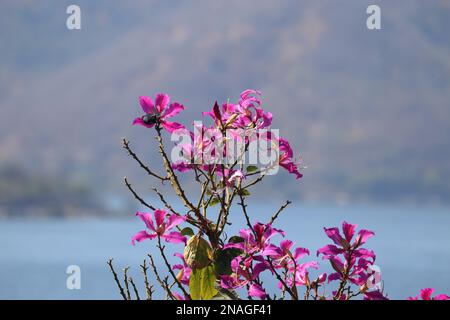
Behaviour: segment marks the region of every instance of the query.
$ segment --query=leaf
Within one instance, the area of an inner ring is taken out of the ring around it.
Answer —
[[[209,265],[211,261],[212,251],[210,244],[199,235],[195,235],[188,240],[184,250],[184,256],[185,260],[189,267],[193,269],[201,269]]]
[[[250,196],[250,192],[246,189],[242,189],[241,191],[241,195],[244,196]]]
[[[229,240],[230,243],[239,243],[244,242],[244,238],[243,238],[239,236],[232,236]]]
[[[209,204],[209,206],[213,206],[217,205],[220,201],[217,197],[216,197],[212,198],[212,199]]]
[[[215,287],[216,279],[215,275],[214,266],[210,265],[200,269],[194,269],[191,274],[189,283],[190,295],[193,300],[210,300],[219,293]]]
[[[218,293],[211,299],[214,300],[240,300],[239,295],[232,289],[225,289],[220,287],[220,285],[216,285],[216,290],[218,290]]]
[[[231,261],[242,253],[241,250],[234,248],[230,248],[222,250],[217,250],[215,254],[214,262],[215,272],[217,277],[219,277],[223,275],[230,275],[232,272],[231,265]]]
[[[258,167],[253,165],[250,165],[246,167],[247,174],[248,173],[256,172],[258,169]]]
[[[186,227],[181,230],[181,234],[184,236],[194,236],[195,233],[194,232],[192,229],[193,228],[187,227]]]

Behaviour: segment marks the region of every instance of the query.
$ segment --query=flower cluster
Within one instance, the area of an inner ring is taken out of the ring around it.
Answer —
[[[154,262],[153,251],[149,256],[155,277],[166,294],[167,299],[177,300],[198,299],[237,299],[244,293],[251,299],[282,299],[349,300],[357,297],[368,300],[383,300],[387,299],[375,261],[375,253],[365,247],[367,240],[374,236],[374,232],[366,229],[357,230],[357,225],[343,222],[341,231],[338,227],[324,228],[325,235],[333,242],[317,250],[317,257],[322,257],[322,262],[308,259],[309,249],[295,245],[292,240],[287,239],[284,231],[274,227],[279,214],[290,204],[289,200],[273,215],[268,223],[253,223],[246,204],[252,186],[260,182],[271,168],[251,164],[247,168],[241,160],[250,152],[255,140],[266,143],[258,150],[275,152],[274,165],[284,169],[298,179],[302,178],[300,158],[295,159],[290,143],[270,128],[273,116],[262,107],[261,93],[256,90],[244,90],[236,102],[214,103],[212,110],[202,114],[212,119],[212,124],[195,123],[192,132],[180,123],[168,121],[185,108],[177,102],[170,103],[169,95],[158,93],[154,101],[149,97],[140,97],[139,101],[144,115],[134,120],[132,124],[155,130],[164,173],[157,173],[144,164],[130,148],[128,142],[124,139],[124,147],[128,152],[148,174],[162,183],[169,181],[174,193],[185,207],[185,211],[180,214],[176,212],[158,189],[154,188],[165,209],[157,209],[143,200],[125,179],[126,185],[138,201],[151,211],[135,213],[145,224],[146,228],[132,236],[132,244],[146,240],[154,240],[168,272],[167,276],[161,276]],[[240,207],[247,226],[230,238],[225,230],[234,214],[230,210],[236,206]],[[183,139],[177,146],[181,158],[171,160],[165,147],[162,134],[164,130]],[[193,202],[178,178],[179,173],[193,174],[194,181],[198,183],[200,197]],[[172,264],[162,243],[163,239],[167,243],[184,245],[183,253],[173,254],[180,260]],[[449,296],[442,294],[432,297],[433,289],[421,289],[420,295],[408,299],[447,300]],[[318,272],[324,261],[332,272]],[[151,296],[152,288],[145,277],[147,296]],[[237,159],[233,153],[234,145],[240,146]],[[117,281],[122,297],[128,298],[121,286]],[[145,275],[147,268],[145,262],[142,267]],[[266,285],[271,280],[276,286]]]

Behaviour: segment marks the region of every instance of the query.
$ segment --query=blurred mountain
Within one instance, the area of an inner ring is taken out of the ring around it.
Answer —
[[[366,8],[372,2],[363,0],[331,1],[186,1],[78,1],[82,11],[82,30],[68,31],[65,26],[67,1],[8,1],[0,3],[0,162],[13,162],[44,174],[58,175],[62,179],[83,179],[100,193],[125,193],[120,181],[127,174],[139,187],[148,188],[151,184],[120,148],[120,138],[125,135],[145,159],[157,166],[155,146],[148,130],[130,127],[131,120],[140,113],[136,97],[164,91],[186,106],[186,111],[178,119],[184,121],[200,120],[200,112],[210,108],[215,100],[237,99],[239,93],[247,87],[262,90],[266,109],[274,113],[274,124],[302,156],[308,167],[301,183],[284,173],[266,180],[265,190],[275,197],[301,198],[310,201],[448,201],[450,194],[450,54],[450,3],[446,1],[379,1],[382,9],[382,30],[371,31],[366,28]]]

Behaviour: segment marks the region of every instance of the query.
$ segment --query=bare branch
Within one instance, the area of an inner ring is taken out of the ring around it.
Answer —
[[[273,224],[274,222],[278,217],[281,212],[288,206],[292,203],[290,200],[287,200],[278,210],[271,218],[269,224]]]
[[[175,274],[174,275],[173,269],[168,260],[165,254],[164,249],[165,247],[161,245],[161,238],[158,234],[158,247],[168,270],[173,279],[176,283],[177,285],[186,297],[190,297],[189,293],[186,290],[180,282]]]
[[[112,261],[114,260],[112,258],[108,260],[107,264],[108,264],[111,271],[113,275],[115,281],[119,289],[119,291],[124,300],[127,300],[127,298],[124,291],[119,279],[118,278],[117,274],[114,269]]]
[[[156,208],[149,204],[138,195],[132,187],[130,183],[128,181],[126,177],[124,177],[124,182],[127,187],[129,190],[133,195],[141,204],[150,209],[154,211]]]
[[[141,300],[140,299],[139,293],[135,284],[132,278],[133,277],[129,277],[129,282],[130,282],[132,286],[137,300]]]
[[[142,168],[146,171],[148,175],[152,176],[162,181],[165,181],[170,179],[166,177],[163,177],[155,173],[139,159],[139,158],[132,150],[129,145],[129,141],[127,141],[124,137],[122,141],[123,147],[128,153],[140,166]]]
[[[147,300],[152,300],[153,290],[153,286],[152,286],[149,284],[147,272],[148,268],[145,258],[142,265],[140,265],[140,266],[142,270],[146,292],[146,293]]]
[[[129,284],[127,272],[128,272],[129,267],[125,267],[123,270],[124,276],[124,282],[126,291],[127,299],[130,300],[131,300],[131,295],[129,289]]]
[[[156,265],[153,258],[149,253],[148,256],[150,260],[150,265],[152,268],[153,272],[155,275],[157,281],[160,285],[166,292],[169,297],[173,300],[175,299],[167,283],[167,281],[165,282],[160,276],[157,270]]]

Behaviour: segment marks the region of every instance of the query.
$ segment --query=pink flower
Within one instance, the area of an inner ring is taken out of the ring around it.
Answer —
[[[418,296],[414,297],[408,297],[408,300],[419,300],[419,296],[422,300],[450,300],[450,296],[449,296],[445,294],[440,294],[433,297],[432,296],[432,295],[435,290],[434,288],[425,288],[420,290],[420,294]]]
[[[389,300],[381,291],[377,290],[373,291],[368,291],[364,293],[364,300]]]
[[[280,153],[279,160],[279,165],[285,169],[290,173],[294,174],[296,177],[296,179],[299,179],[303,177],[303,176],[304,175],[299,172],[299,162],[301,161],[294,161],[293,156],[293,151],[289,143],[286,139],[281,138],[280,137],[278,141],[279,145],[279,149]]]
[[[244,241],[236,243],[230,243],[224,246],[224,249],[229,248],[234,248],[239,249],[246,253],[250,255],[255,254],[259,252],[263,252],[269,244],[270,239],[277,234],[284,236],[285,235],[284,231],[274,228],[269,224],[256,223],[253,228],[255,235],[251,229],[244,229],[239,232]]]
[[[141,107],[145,114],[141,117],[134,120],[132,124],[135,125],[140,125],[148,128],[152,128],[156,124],[157,126],[161,125],[165,129],[170,132],[172,132],[178,129],[184,128],[180,123],[167,121],[166,119],[170,118],[176,115],[184,109],[183,105],[176,102],[169,105],[170,99],[167,94],[160,93],[156,95],[155,103],[153,103],[152,99],[146,96],[142,96],[139,98]]]
[[[157,237],[163,238],[166,242],[177,243],[186,242],[186,237],[179,232],[175,231],[168,232],[172,229],[179,224],[185,221],[187,217],[183,217],[175,214],[170,215],[166,220],[167,212],[164,210],[154,210],[154,220],[152,213],[141,212],[137,212],[135,216],[139,216],[146,226],[151,232],[149,233],[145,230],[139,232],[132,237],[132,244],[135,245],[135,241],[141,242],[146,239],[150,239],[151,240]]]
[[[219,127],[226,124],[228,128],[253,129],[260,129],[269,127],[272,121],[272,115],[270,112],[266,112],[260,107],[261,103],[260,97],[262,92],[256,90],[248,89],[241,93],[240,98],[237,104],[225,103],[220,107],[216,101],[212,110],[208,112],[203,112],[203,115],[208,115],[213,119],[216,126]]]
[[[262,253],[262,255],[269,256],[274,260],[274,267],[279,268],[288,267],[290,264],[297,263],[299,259],[309,254],[309,249],[297,247],[292,253],[291,250],[293,243],[291,240],[284,240],[280,242],[280,246],[278,247],[272,244],[270,244],[266,247]]]
[[[173,265],[173,269],[178,270],[180,270],[178,275],[177,277],[181,283],[185,285],[189,285],[189,280],[192,270],[187,264],[182,253],[175,253],[174,255],[182,260],[182,264],[179,264]]]
[[[261,256],[253,257],[249,257],[245,258],[241,256],[238,256],[232,260],[231,263],[232,275],[225,275],[221,276],[220,283],[221,287],[225,289],[233,289],[240,288],[244,286],[249,285],[249,295],[261,298],[265,298],[266,296],[264,289],[260,285],[254,282],[256,281],[261,273],[269,268],[267,263]]]
[[[267,294],[262,286],[258,284],[254,283],[250,285],[248,291],[248,295],[252,297],[256,297],[260,299],[265,299],[267,298]]]
[[[374,235],[374,232],[362,229],[357,234],[354,241],[352,242],[357,225],[353,225],[343,221],[342,227],[343,237],[337,227],[329,228],[324,228],[325,233],[335,244],[329,244],[321,248],[317,252],[318,257],[321,253],[324,259],[328,259],[332,267],[336,272],[328,275],[328,282],[339,280],[346,278],[353,283],[360,286],[365,284],[373,273],[369,268],[374,262],[376,257],[373,251],[361,247],[370,237]]]

